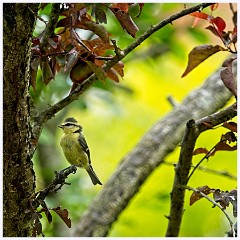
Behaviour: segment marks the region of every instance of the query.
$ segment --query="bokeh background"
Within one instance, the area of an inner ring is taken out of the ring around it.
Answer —
[[[34,167],[36,174],[38,190],[45,187],[54,177],[54,171],[58,171],[68,166],[59,144],[62,133],[58,126],[67,117],[72,116],[79,120],[84,129],[84,134],[88,143],[91,153],[93,167],[103,184],[110,178],[121,160],[139,141],[142,137],[153,125],[157,121],[171,111],[172,107],[166,97],[171,96],[178,102],[182,101],[186,95],[203,83],[205,79],[215,71],[229,54],[225,52],[220,52],[212,56],[184,78],[180,78],[186,67],[188,54],[193,47],[202,44],[222,45],[218,38],[204,28],[209,24],[201,20],[197,27],[192,28],[194,18],[189,15],[165,27],[153,35],[130,54],[123,61],[125,65],[124,69],[125,75],[121,82],[117,84],[109,80],[96,83],[81,95],[79,99],[68,106],[47,123],[41,135],[39,145],[34,157]],[[110,237],[164,237],[168,222],[165,216],[169,214],[170,196],[174,175],[173,163],[177,162],[180,148],[178,148],[165,159],[168,164],[164,164],[158,167],[143,185],[139,192],[133,199],[114,224],[109,234]],[[190,207],[189,202],[190,192],[186,192],[185,211],[180,236],[187,237],[209,237],[224,236],[225,232],[229,230],[229,224],[224,215],[218,208],[212,208],[212,204],[206,200],[202,199]],[[61,191],[48,197],[47,202],[49,207],[61,206],[69,210],[69,216],[72,221],[72,229],[76,225],[81,215],[101,189],[101,186],[93,186],[85,170],[79,169],[76,174],[69,177],[70,186],[64,186]],[[41,73],[39,70],[36,91],[30,91],[39,111],[68,95],[72,83],[66,73],[59,73],[54,80],[46,87],[41,81]],[[144,7],[140,18],[133,18],[139,28],[138,37],[152,25],[183,9],[185,5],[178,3],[156,3],[152,4],[148,3]],[[231,179],[199,170],[194,175],[188,185],[195,187],[206,185],[212,188],[218,188],[229,191],[236,188],[237,182]],[[236,175],[237,167],[237,152],[217,152],[215,156],[206,161],[202,165],[208,168],[220,171],[224,170]],[[122,50],[131,43],[134,39],[125,32],[113,15],[109,12],[106,27]],[[42,220],[45,236],[70,236],[72,232],[56,214],[52,213],[53,221],[50,225],[44,217]],[[202,134],[197,141],[197,147],[205,147],[210,150],[219,140],[222,134],[226,133],[227,129],[219,128]],[[231,12],[228,4],[220,4],[218,9],[214,12],[214,16],[221,16],[227,23],[227,30],[232,30]],[[41,12],[41,16],[47,20],[51,8],[50,4]],[[44,26],[39,20],[35,30],[35,34],[42,31]],[[132,16],[137,15],[139,6],[135,5],[131,8]],[[193,160],[195,165],[204,155],[196,155]],[[86,37],[89,33],[82,30],[81,36]],[[232,206],[227,210],[232,217]],[[210,13],[209,9],[203,11]],[[233,98],[228,104],[233,103]],[[188,7],[194,4],[187,4]]]

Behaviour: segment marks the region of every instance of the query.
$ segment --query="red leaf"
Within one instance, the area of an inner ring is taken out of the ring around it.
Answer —
[[[206,29],[211,31],[215,36],[219,37],[218,32],[215,27],[212,26],[212,25],[208,25],[210,26],[206,27]]]
[[[123,72],[124,64],[121,62],[119,62],[113,66],[113,68],[122,78],[124,75],[124,70]]]
[[[226,139],[229,143],[236,142],[237,141],[237,137],[235,136],[234,132],[230,131],[232,132],[227,132],[227,133],[222,135],[221,137],[221,141],[225,141]]]
[[[214,128],[213,127],[212,122],[210,121],[205,121],[201,123],[206,126],[210,129]]]
[[[220,17],[215,17],[217,18],[213,18],[209,21],[212,23],[216,26],[220,35],[222,35],[223,30],[225,29],[226,25],[225,21]]]
[[[216,153],[214,152],[221,151],[233,151],[237,150],[237,145],[236,145],[232,147],[226,143],[224,142],[219,142],[215,147],[214,151],[212,152],[212,156]]]
[[[204,197],[198,192],[193,192],[190,198],[190,206],[200,199]],[[197,189],[206,195],[210,194],[212,191],[212,189],[207,186],[202,186],[204,187],[198,187]]]
[[[123,72],[124,64],[121,62],[119,62],[116,64],[110,69],[106,72],[108,78],[109,78],[116,82],[119,82],[119,78],[118,76],[119,74],[122,78],[124,75],[124,70]]]
[[[216,4],[212,4],[210,7],[211,11],[214,11],[218,8],[219,4],[220,3],[214,3]]]
[[[195,27],[201,19],[208,20],[209,20],[213,17],[212,16],[202,12],[194,12],[190,14],[190,15],[195,17],[194,23],[193,23],[192,27]]]
[[[111,8],[115,8],[118,9],[127,13],[129,8],[129,4],[127,3],[115,3],[111,5]]]
[[[193,155],[204,154],[202,153],[207,154],[208,154],[208,150],[205,148],[198,148],[193,151]]]
[[[70,229],[71,227],[71,220],[68,216],[68,212],[67,209],[62,209],[59,207],[55,208],[50,209],[54,211],[58,214],[58,215],[65,223]]]
[[[71,69],[70,74],[70,79],[75,83],[80,83],[84,81],[86,79],[93,74],[93,71],[89,65],[84,61],[79,59],[76,65]]]
[[[120,9],[114,8],[110,8],[111,10],[114,14],[120,23],[123,29],[127,31],[132,37],[135,37],[139,29],[133,21],[131,17],[127,12],[119,10]]]
[[[106,72],[107,77],[112,80],[118,83],[119,81],[118,75],[116,71],[115,70],[111,68],[112,69],[110,69],[107,71]]]
[[[212,46],[214,45],[201,45],[194,48],[193,49],[189,54],[188,57],[188,65],[185,71],[181,77],[183,77],[185,76],[191,71],[195,68],[201,63],[209,57],[217,52],[222,51],[227,51],[227,49],[225,49],[222,47],[218,45]]]
[[[205,14],[207,13],[199,12],[192,12],[194,13],[190,13],[190,15],[198,18],[207,20],[211,18],[211,15]]]
[[[232,131],[232,132],[236,132],[237,134],[237,124],[234,122],[224,122],[222,126]]]

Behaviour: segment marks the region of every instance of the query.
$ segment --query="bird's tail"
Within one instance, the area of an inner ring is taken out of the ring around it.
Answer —
[[[94,185],[98,184],[101,185],[102,185],[102,184],[97,176],[94,171],[91,165],[89,165],[89,169],[86,169],[88,174],[89,174],[90,177]]]

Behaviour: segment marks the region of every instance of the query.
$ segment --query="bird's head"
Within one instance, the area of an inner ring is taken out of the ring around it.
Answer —
[[[71,117],[69,118],[67,118],[62,124],[57,127],[59,127],[63,129],[64,133],[72,133],[81,132],[82,130],[81,124],[80,126],[79,124],[75,118]]]

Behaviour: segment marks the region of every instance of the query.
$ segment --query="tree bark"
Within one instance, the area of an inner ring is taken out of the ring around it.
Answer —
[[[3,7],[3,59],[3,148],[3,235],[6,237],[24,237],[31,236],[31,214],[26,211],[28,207],[27,205],[29,197],[34,193],[35,187],[35,176],[29,152],[30,146],[30,119],[29,94],[28,92],[29,88],[30,74],[29,76],[31,37],[34,29],[35,19],[33,12],[37,12],[38,4],[32,4],[4,3]]]
[[[198,119],[211,114],[223,107],[230,98],[231,94],[225,87],[220,79],[220,70],[208,78],[204,84],[199,88],[191,92],[182,103],[178,105],[167,115],[153,126],[137,145],[120,163],[118,167],[108,182],[104,184],[101,192],[99,193],[85,212],[74,232],[74,236],[102,237],[107,235],[112,225],[121,213],[127,206],[129,202],[135,195],[148,177],[164,160],[167,155],[172,152],[182,139],[185,125],[189,119]],[[236,77],[236,68],[235,75]]]

